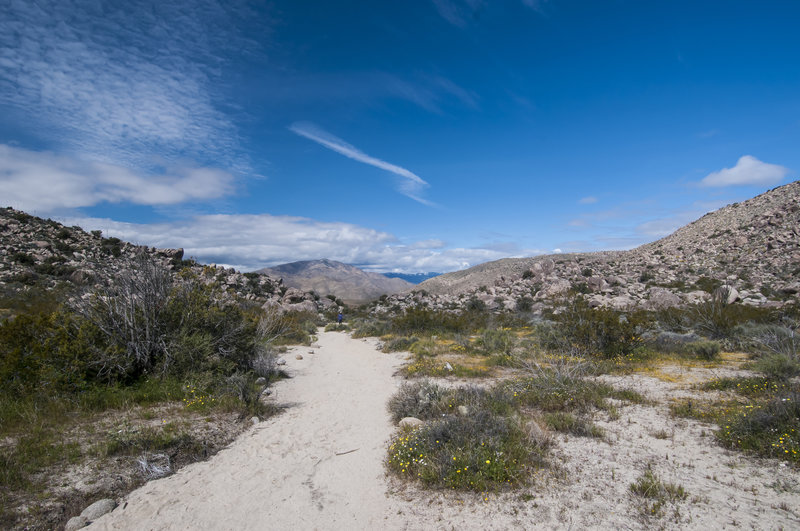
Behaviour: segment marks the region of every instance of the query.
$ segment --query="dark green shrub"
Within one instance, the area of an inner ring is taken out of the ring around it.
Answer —
[[[640,313],[625,314],[608,308],[591,308],[583,299],[575,298],[561,312],[552,317],[557,324],[556,335],[552,335],[548,338],[552,343],[548,347],[563,350],[579,349],[583,354],[608,358],[630,355],[642,342],[640,335],[645,325],[644,314]]]
[[[715,341],[697,341],[686,345],[686,350],[700,358],[707,360],[712,360],[719,354],[721,347],[719,343]]]
[[[383,348],[383,352],[391,352],[408,351],[411,347],[413,345],[419,341],[419,338],[415,336],[405,337],[407,336],[400,336],[402,337],[393,338],[386,342]]]

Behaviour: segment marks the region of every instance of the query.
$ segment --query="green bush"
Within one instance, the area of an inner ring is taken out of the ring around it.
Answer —
[[[719,354],[721,347],[719,343],[715,341],[697,341],[686,345],[686,350],[692,354],[705,360],[712,360]]]
[[[552,318],[557,323],[556,334],[550,334],[548,348],[566,351],[577,349],[585,355],[589,355],[610,358],[630,355],[642,342],[640,335],[645,325],[644,313],[631,313],[627,314],[608,308],[592,308],[580,297],[569,302],[562,312],[555,314]]]
[[[726,446],[768,457],[773,457],[800,464],[800,392],[792,391],[777,396],[763,403],[758,403],[738,410],[721,421],[720,429],[716,433],[719,440]]]

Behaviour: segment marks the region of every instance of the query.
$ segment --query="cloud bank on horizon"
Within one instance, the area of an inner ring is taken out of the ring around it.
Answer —
[[[666,235],[709,211],[794,179],[800,166],[800,114],[795,101],[800,89],[800,44],[792,35],[800,4],[765,5],[743,0],[725,6],[636,3],[598,8],[594,2],[436,0],[408,3],[316,4],[313,9],[283,0],[266,5],[245,0],[142,1],[45,0],[2,3],[0,22],[0,203],[149,245],[179,247],[198,259],[249,269],[304,259],[331,258],[377,271],[443,272],[505,257],[630,248]],[[746,32],[752,39],[731,43],[729,35]]]

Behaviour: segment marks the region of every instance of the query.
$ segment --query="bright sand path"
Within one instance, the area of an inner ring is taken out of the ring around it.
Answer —
[[[383,466],[387,442],[393,431],[385,404],[397,388],[392,376],[403,360],[376,350],[374,340],[353,340],[346,333],[319,334],[318,349],[298,348],[285,355],[292,379],[280,382],[274,387],[277,403],[290,406],[285,412],[256,426],[210,460],[189,465],[170,477],[150,482],[129,495],[117,509],[93,523],[91,529],[255,529],[386,529],[385,518],[390,512]],[[295,360],[295,353],[302,353],[303,360]]]

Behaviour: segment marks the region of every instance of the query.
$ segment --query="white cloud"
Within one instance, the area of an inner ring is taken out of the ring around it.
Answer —
[[[108,236],[115,236],[138,244],[159,247],[184,248],[185,257],[193,257],[203,263],[214,263],[247,271],[294,261],[326,258],[356,265],[372,271],[445,272],[467,268],[484,262],[509,257],[507,253],[485,248],[443,248],[436,239],[404,244],[391,234],[347,223],[319,221],[307,218],[261,214],[257,215],[200,215],[189,219],[150,224],[125,223],[108,219],[74,217],[61,219],[66,225],[78,225],[87,230],[100,229]],[[540,253],[532,251],[524,256]]]
[[[238,37],[236,17],[241,16],[239,3],[205,0],[170,2],[146,2],[112,7],[84,0],[44,0],[4,3],[0,20],[0,104],[21,110],[29,122],[20,125],[60,150],[106,162],[147,169],[157,164],[153,157],[198,160],[201,166],[213,162],[233,168],[246,167],[234,124],[219,106],[225,97],[215,88],[223,70],[226,52],[247,53],[248,44]]]
[[[428,183],[412,172],[404,168],[368,155],[341,139],[310,123],[304,122],[298,122],[291,125],[289,129],[293,132],[314,142],[354,160],[364,163],[395,174],[403,178],[399,185],[401,193],[425,205],[432,206],[433,204],[420,196],[423,189],[429,186]]]
[[[176,167],[165,173],[153,176],[144,176],[123,167],[107,163],[82,161],[46,152],[36,152],[0,144],[0,196],[4,205],[39,213],[90,206],[105,202],[115,203],[128,202],[143,205],[167,205],[218,198],[232,193],[234,189],[234,178],[227,172],[211,168]]]
[[[581,198],[578,202],[580,204],[592,204],[597,203],[598,199],[596,197],[590,196],[589,196]]]
[[[789,169],[782,166],[763,162],[750,155],[746,155],[741,157],[733,168],[725,168],[719,171],[711,173],[701,180],[699,184],[706,187],[719,187],[744,185],[767,186],[778,184],[789,173]]]

